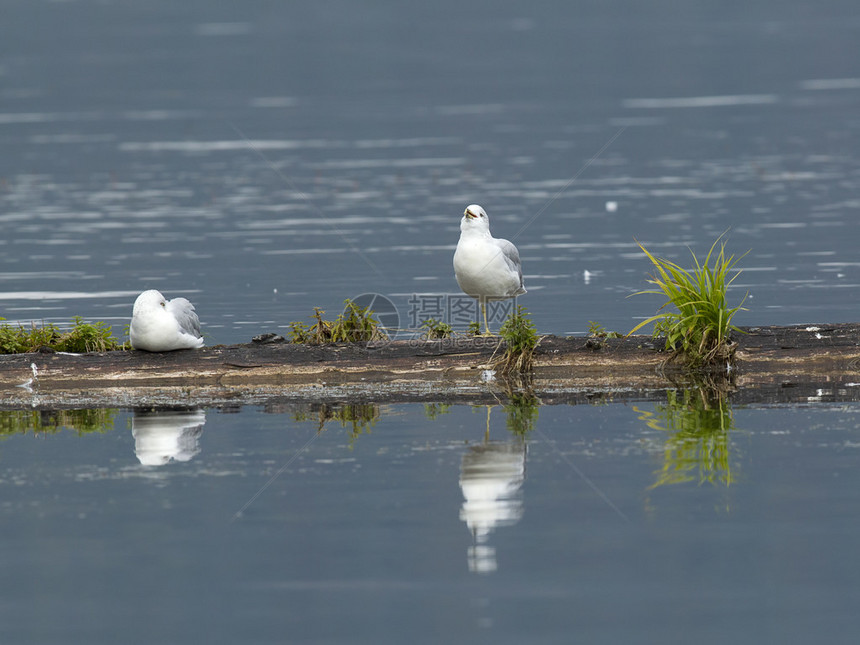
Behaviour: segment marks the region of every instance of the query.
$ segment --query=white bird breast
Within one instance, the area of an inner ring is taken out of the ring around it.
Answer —
[[[479,239],[472,240],[461,240],[455,253],[454,260],[455,276],[459,285],[464,292],[473,297],[507,298],[516,293],[520,285],[519,275],[510,268],[500,247],[493,240]]]

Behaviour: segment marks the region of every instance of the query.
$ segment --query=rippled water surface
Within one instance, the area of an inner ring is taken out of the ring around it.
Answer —
[[[508,406],[369,405],[245,408],[241,410],[131,411],[0,412],[4,535],[0,565],[4,580],[0,627],[3,642],[251,642],[666,642],[748,642],[853,642],[857,629],[860,460],[860,408],[855,404],[733,408],[725,402],[670,392],[664,402],[537,407],[525,399]]]
[[[413,294],[459,294],[451,264],[461,213],[469,202],[485,205],[496,233],[520,246],[529,293],[521,299],[542,332],[584,333],[591,319],[625,332],[660,303],[626,296],[644,286],[648,265],[633,241],[685,263],[688,246],[701,255],[720,233],[729,230],[729,252],[749,252],[733,295],[751,294],[739,323],[755,324],[855,320],[860,278],[857,252],[860,164],[856,154],[860,132],[860,28],[852,2],[829,2],[814,10],[801,3],[758,3],[742,8],[627,3],[463,6],[455,2],[419,9],[369,2],[360,9],[335,2],[214,6],[206,2],[167,3],[159,0],[139,6],[120,2],[9,2],[0,29],[0,227],[0,314],[11,320],[67,320],[75,314],[116,323],[120,334],[136,294],[149,287],[195,301],[210,343],[234,343],[308,317],[314,305],[337,313],[346,297],[379,292],[395,302],[404,328],[417,321],[408,303]]]

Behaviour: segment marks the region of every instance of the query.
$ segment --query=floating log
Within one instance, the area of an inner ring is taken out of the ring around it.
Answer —
[[[456,338],[440,340],[399,340],[383,343],[344,343],[318,346],[259,342],[162,353],[133,351],[75,354],[44,352],[0,356],[0,409],[45,408],[129,407],[141,405],[202,405],[261,404],[274,401],[315,402],[407,402],[411,401],[492,402],[524,387],[544,402],[585,402],[596,398],[635,399],[658,397],[666,390],[692,384],[681,366],[669,364],[661,342],[646,336],[602,338],[544,336],[537,347],[535,371],[527,383],[506,381],[488,367],[501,341],[497,338]],[[750,403],[816,400],[860,400],[860,323],[779,327],[750,327],[734,337],[738,344],[735,368],[717,386],[732,392],[733,400]]]

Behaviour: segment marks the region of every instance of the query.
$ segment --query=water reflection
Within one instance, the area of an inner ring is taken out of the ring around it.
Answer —
[[[55,433],[64,428],[73,429],[79,434],[110,431],[114,426],[114,422],[118,409],[74,409],[72,410],[10,410],[0,411],[0,438],[15,434],[25,434],[31,431],[35,434],[44,433]]]
[[[513,434],[525,439],[535,428],[539,412],[540,400],[530,390],[515,392],[508,392],[510,402],[503,407],[506,414],[506,427]]]
[[[381,416],[380,406],[373,404],[344,404],[340,405],[320,404],[316,405],[303,406],[292,413],[293,419],[300,422],[307,421],[313,421],[318,423],[318,432],[323,432],[327,423],[331,421],[339,422],[342,428],[347,429],[351,447],[362,434],[370,434],[372,428]],[[277,412],[276,408],[266,408],[270,412]]]
[[[730,433],[734,428],[732,409],[723,392],[706,388],[701,389],[668,391],[666,404],[657,404],[653,413],[634,407],[648,427],[666,433],[662,450],[662,467],[655,472],[656,480],[649,488],[692,482],[728,486],[737,479],[731,468]]]
[[[524,508],[521,491],[525,478],[527,447],[526,437],[534,430],[538,414],[539,400],[531,394],[508,392],[509,402],[502,406],[506,416],[506,427],[512,436],[508,441],[490,440],[490,425],[492,406],[486,406],[486,423],[481,443],[470,447],[462,457],[459,484],[464,498],[459,516],[472,534],[473,541],[467,550],[469,571],[489,574],[497,569],[496,550],[488,541],[495,528],[516,524],[522,517]],[[297,422],[311,421],[318,424],[318,432],[322,432],[331,421],[338,422],[341,427],[347,429],[350,448],[361,435],[368,435],[385,410],[385,406],[370,404],[318,404],[296,408],[267,407],[267,413],[290,412]],[[450,412],[451,405],[442,403],[429,403],[424,405],[424,416],[431,421]]]
[[[424,404],[424,412],[427,419],[432,420],[436,420],[441,415],[450,413],[451,404],[433,403]]]
[[[494,547],[488,543],[490,534],[498,527],[515,525],[522,517],[524,508],[520,489],[525,479],[527,446],[522,434],[510,441],[490,441],[490,422],[491,406],[487,406],[487,419],[483,442],[470,448],[462,457],[459,483],[464,499],[460,512],[460,519],[465,522],[473,537],[473,542],[467,550],[469,571],[480,573],[491,573],[497,569],[496,552]],[[510,427],[511,416],[509,412],[508,421]]]
[[[135,453],[141,464],[147,466],[158,466],[166,464],[171,461],[187,462],[200,452],[199,441],[206,420],[204,411],[200,409],[142,409],[134,411],[132,419],[132,434],[135,440]]]

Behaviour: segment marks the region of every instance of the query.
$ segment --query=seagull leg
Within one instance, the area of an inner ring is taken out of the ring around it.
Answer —
[[[487,320],[486,309],[486,301],[481,299],[481,306],[483,317],[485,327],[485,331],[484,336],[492,336]]]

